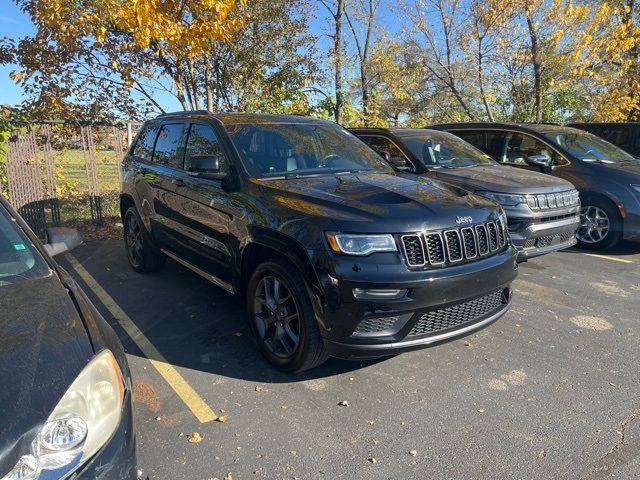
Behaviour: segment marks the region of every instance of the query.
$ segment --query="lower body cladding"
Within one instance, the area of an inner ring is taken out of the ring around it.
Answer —
[[[135,433],[133,421],[132,393],[127,389],[125,396],[122,413],[119,426],[109,441],[103,446],[101,450],[69,478],[76,480],[134,480],[138,479],[135,443]]]
[[[524,219],[520,218],[514,219],[508,216],[508,230],[512,241],[518,250],[518,261],[525,261],[530,258],[550,253],[574,246],[577,242],[575,235],[580,223],[579,213],[572,213],[563,215],[531,219]]]
[[[322,331],[327,352],[334,357],[349,359],[373,358],[407,352],[459,337],[485,327],[502,316],[509,308],[511,300],[510,284],[517,277],[516,250],[509,246],[494,255],[477,261],[438,269],[419,271],[408,271],[402,260],[396,254],[399,264],[390,259],[377,263],[372,258],[362,259],[345,258],[339,262],[329,284],[323,282],[328,295],[323,317],[324,327]]]

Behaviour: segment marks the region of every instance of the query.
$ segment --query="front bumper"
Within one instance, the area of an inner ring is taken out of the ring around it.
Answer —
[[[516,249],[508,245],[497,254],[474,262],[438,269],[409,272],[399,255],[382,254],[356,260],[349,257],[335,257],[335,268],[323,283],[327,300],[320,316],[321,329],[327,351],[331,356],[349,359],[373,358],[405,352],[453,339],[485,327],[503,315],[509,309],[511,298],[510,284],[517,277]],[[356,300],[352,289],[392,289],[406,290],[404,297],[394,300]]]
[[[135,444],[135,432],[134,428],[132,398],[131,392],[127,389],[120,424],[112,437],[102,448],[99,452],[86,463],[71,477],[75,480],[137,480],[137,466]]]
[[[561,250],[572,246],[576,244],[575,234],[580,224],[579,213],[575,212],[554,217],[530,218],[513,218],[508,215],[508,226],[511,239],[518,250],[518,261],[523,261],[530,258]]]

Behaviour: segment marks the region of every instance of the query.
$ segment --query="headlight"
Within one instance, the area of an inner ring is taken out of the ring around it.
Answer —
[[[53,411],[31,445],[31,453],[22,456],[14,467],[2,480],[37,480],[43,471],[51,471],[52,478],[62,478],[75,469],[92,456],[110,439],[120,422],[124,397],[124,386],[122,374],[114,356],[109,350],[104,350],[93,358],[71,385]]]
[[[495,192],[481,191],[476,192],[476,194],[492,200],[504,206],[514,206],[526,203],[525,197],[523,195],[511,194],[504,194]]]
[[[398,250],[393,236],[389,234],[375,235],[363,235],[335,233],[327,233],[326,237],[332,252],[350,255],[365,256],[375,252],[393,252]]]
[[[631,188],[635,190],[639,193],[640,193],[640,185],[636,184],[630,184]]]

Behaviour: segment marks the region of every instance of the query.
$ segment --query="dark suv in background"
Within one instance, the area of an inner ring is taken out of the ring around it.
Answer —
[[[609,123],[604,122],[602,123],[576,123],[568,124],[565,126],[584,130],[602,138],[624,150],[637,158],[640,158],[640,122],[631,122]]]
[[[347,358],[365,358],[400,353],[452,338],[488,325],[508,309],[511,298],[510,284],[517,274],[516,253],[508,238],[504,214],[498,205],[464,190],[428,179],[414,181],[396,176],[390,166],[357,138],[334,123],[305,117],[190,112],[164,115],[145,123],[123,162],[122,213],[127,254],[132,268],[141,272],[158,270],[168,256],[245,301],[250,324],[263,354],[272,364],[289,371],[301,371],[322,363],[329,355]]]
[[[575,233],[579,223],[579,197],[572,184],[564,180],[537,173],[502,166],[483,153],[454,135],[444,132],[425,129],[403,129],[358,128],[350,130],[378,153],[389,156],[392,164],[405,176],[425,175],[460,187],[499,203],[507,214],[509,234],[519,252],[518,258],[521,262],[532,257],[552,252],[575,245]]]
[[[453,133],[485,152],[498,162],[519,168],[543,172],[569,180],[580,191],[581,205],[581,223],[576,235],[581,247],[598,249],[612,247],[622,239],[638,240],[640,236],[640,161],[628,153],[600,138],[582,130],[550,124],[468,123],[431,126]]]

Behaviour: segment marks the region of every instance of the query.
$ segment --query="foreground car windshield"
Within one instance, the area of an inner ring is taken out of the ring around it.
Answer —
[[[574,156],[584,161],[615,163],[619,161],[637,161],[634,157],[623,150],[608,142],[594,135],[584,132],[549,132],[544,134],[549,140],[570,152]]]
[[[356,171],[375,171],[387,173],[393,172],[385,161],[354,136],[340,127],[331,125],[300,123],[270,123],[268,124],[233,124],[226,127],[229,134],[247,170],[251,176],[260,178],[277,177],[285,175],[297,176]]]
[[[409,134],[400,134],[399,136],[410,151],[428,167],[435,168],[440,167],[449,168],[468,167],[478,165],[490,165],[495,163],[480,151],[466,142],[453,135],[443,133],[417,132]]]
[[[31,279],[43,277],[48,275],[49,269],[47,264],[15,221],[11,218],[6,210],[0,205],[0,287],[11,284],[20,283]]]

